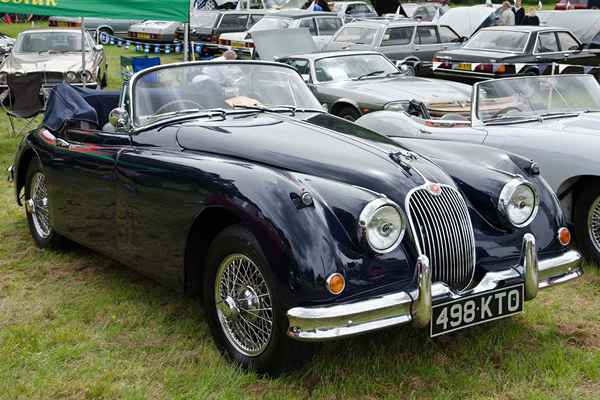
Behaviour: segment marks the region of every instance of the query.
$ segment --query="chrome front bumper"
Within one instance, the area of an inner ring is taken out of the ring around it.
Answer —
[[[421,327],[425,327],[430,323],[433,300],[451,300],[484,292],[505,286],[505,282],[519,280],[525,284],[525,300],[531,300],[536,297],[538,290],[565,283],[578,278],[583,274],[580,264],[582,257],[578,251],[571,250],[557,257],[542,260],[538,260],[534,235],[526,234],[523,239],[521,262],[515,267],[501,271],[487,273],[476,287],[461,293],[456,293],[445,284],[440,282],[431,283],[431,269],[426,255],[419,257],[416,267],[417,289],[409,292],[404,291],[355,302],[316,307],[296,307],[287,311],[289,322],[288,335],[295,339],[305,341],[322,341],[346,337],[406,323],[412,322]]]

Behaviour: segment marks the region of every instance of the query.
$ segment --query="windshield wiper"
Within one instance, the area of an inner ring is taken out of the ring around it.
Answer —
[[[547,113],[539,115],[538,118],[541,122],[547,119],[559,118],[566,117],[575,117],[579,116],[579,113],[575,112],[554,112],[550,113]]]
[[[377,71],[373,71],[369,73],[358,76],[360,77],[355,78],[355,80],[360,80],[364,78],[370,77],[382,74],[386,72],[383,70],[379,70]]]
[[[510,124],[518,122],[524,122],[537,121],[539,118],[528,116],[504,116],[500,117],[497,117],[484,120],[483,121],[486,125],[503,124]]]
[[[259,106],[235,105],[234,108],[244,109],[249,110],[253,110],[259,112],[271,112],[275,113],[283,111],[289,111],[293,118],[297,112],[325,112],[321,110],[309,108],[304,108],[288,105],[280,105],[271,107]]]
[[[173,124],[183,121],[187,119],[205,117],[211,118],[216,116],[221,118],[225,121],[227,113],[226,110],[219,108],[213,109],[191,109],[181,110],[165,113],[160,114],[148,117],[149,121],[147,125],[152,124],[161,120],[168,119],[165,123],[160,129],[164,128]]]
[[[388,77],[396,75],[403,75],[405,74],[401,71],[394,71],[389,73],[385,75],[386,79]]]

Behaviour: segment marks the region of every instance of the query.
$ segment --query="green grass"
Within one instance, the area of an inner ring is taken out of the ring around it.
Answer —
[[[299,372],[277,379],[269,379],[239,370],[222,359],[213,345],[202,309],[197,302],[174,293],[106,258],[82,248],[63,253],[37,250],[30,239],[23,210],[15,205],[12,186],[2,179],[0,183],[0,367],[0,399],[233,399],[237,398],[296,399],[411,399],[598,399],[600,391],[600,276],[598,269],[588,268],[585,278],[569,285],[542,292],[536,300],[526,304],[524,314],[514,318],[495,322],[435,340],[428,339],[426,332],[409,327],[394,329],[346,341],[324,344],[312,362]],[[19,139],[9,137],[6,117],[0,117],[0,168],[3,172],[10,164]],[[112,88],[118,88],[118,48],[109,48]]]

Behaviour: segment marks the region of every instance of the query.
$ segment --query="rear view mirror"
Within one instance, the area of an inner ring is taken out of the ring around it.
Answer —
[[[130,122],[130,118],[128,112],[123,108],[115,108],[110,112],[109,117],[109,123],[118,131],[128,131],[131,127]]]

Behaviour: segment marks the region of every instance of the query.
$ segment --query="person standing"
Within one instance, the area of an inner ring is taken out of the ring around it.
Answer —
[[[515,15],[512,10],[512,8],[509,2],[505,0],[502,4],[498,21],[498,25],[501,26],[508,26],[515,25]]]
[[[538,16],[536,14],[536,9],[533,7],[529,7],[528,10],[527,14],[523,19],[521,24],[523,25],[538,26],[540,25],[540,21]]]
[[[522,0],[515,0],[515,4],[512,10],[515,16],[515,25],[522,25],[522,22],[525,16],[525,11],[523,7],[522,6]]]

